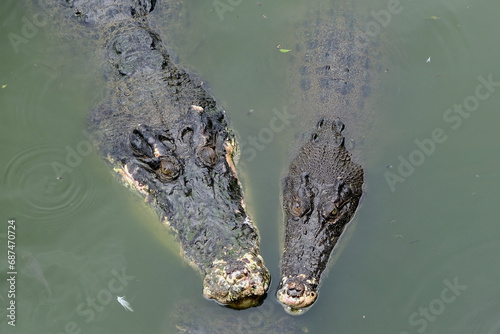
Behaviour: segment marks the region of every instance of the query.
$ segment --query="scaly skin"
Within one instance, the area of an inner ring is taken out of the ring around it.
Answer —
[[[269,286],[270,275],[260,254],[258,232],[245,211],[244,199],[233,162],[234,137],[228,129],[224,113],[217,109],[215,101],[185,73],[172,64],[159,36],[148,27],[147,16],[155,7],[155,1],[143,0],[85,0],[57,1],[41,0],[46,11],[60,20],[62,15],[67,22],[61,30],[67,35],[83,35],[95,39],[100,47],[96,53],[103,58],[103,70],[108,79],[108,92],[106,100],[89,115],[89,127],[100,153],[129,188],[139,193],[157,212],[162,222],[174,231],[180,243],[183,257],[189,264],[203,275],[203,295],[221,304],[242,308],[254,305],[264,296]]]

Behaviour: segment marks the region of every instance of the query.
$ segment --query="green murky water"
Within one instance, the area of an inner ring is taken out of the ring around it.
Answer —
[[[314,333],[500,333],[500,271],[497,262],[500,246],[498,191],[500,187],[498,137],[500,98],[499,46],[496,36],[500,4],[491,0],[461,1],[402,0],[397,14],[380,19],[378,35],[387,42],[384,52],[388,66],[376,121],[365,147],[366,194],[356,217],[357,225],[322,287],[319,299],[310,312],[296,319],[298,329]],[[4,1],[0,6],[0,103],[1,107],[0,138],[0,227],[0,332],[6,333],[177,333],[169,315],[182,299],[198,306],[200,317],[217,306],[201,298],[201,279],[178,257],[178,247],[169,235],[159,227],[155,215],[116,181],[89,144],[84,130],[85,116],[102,98],[102,77],[90,55],[75,43],[61,42],[51,36],[51,24],[14,1]],[[268,128],[276,113],[294,109],[285,78],[286,55],[276,51],[276,45],[286,39],[295,23],[314,18],[301,14],[308,5],[300,1],[253,2],[220,0],[230,8],[220,15],[211,1],[186,1],[181,15],[183,26],[171,43],[180,63],[195,70],[225,109],[242,143],[242,156],[239,166],[250,212],[261,233],[261,251],[275,279],[263,307],[239,312],[218,308],[219,315],[233,314],[244,330],[256,329],[263,320],[282,318],[285,314],[273,299],[279,273],[280,180],[287,160],[286,149],[301,123],[295,120],[251,155],[249,138]],[[7,244],[9,219],[16,219],[16,328],[7,324],[8,283]],[[360,1],[358,5],[379,13],[395,5],[394,1]],[[135,313],[125,311],[114,297],[125,295]],[[167,32],[169,24],[154,16],[160,31]]]

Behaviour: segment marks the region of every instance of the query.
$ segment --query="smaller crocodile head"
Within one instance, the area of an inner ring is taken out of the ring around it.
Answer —
[[[361,166],[352,162],[349,154],[344,145],[344,139],[341,133],[344,125],[339,121],[321,121],[318,125],[318,129],[309,142],[305,144],[297,157],[293,160],[288,174],[283,181],[283,207],[285,219],[285,239],[284,250],[281,261],[281,278],[277,293],[277,298],[289,313],[296,314],[301,313],[314,303],[317,298],[320,281],[334,247],[347,224],[353,216],[362,193],[363,173]]]

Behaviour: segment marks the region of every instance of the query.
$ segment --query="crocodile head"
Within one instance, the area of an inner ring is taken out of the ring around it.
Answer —
[[[132,127],[123,145],[115,145],[115,152],[107,156],[127,185],[136,190],[156,209],[163,223],[173,229],[181,245],[181,255],[204,276],[203,292],[206,298],[213,299],[221,304],[242,309],[254,305],[266,294],[270,280],[270,275],[259,253],[259,243],[257,231],[246,213],[241,189],[233,163],[233,138],[227,129],[223,113],[211,107],[191,106],[184,115],[166,125],[157,121]],[[114,161],[110,156],[120,156],[119,161]]]
[[[285,240],[281,263],[281,279],[276,296],[288,312],[294,314],[301,313],[314,303],[318,295],[319,284],[333,249],[347,224],[353,217],[362,193],[363,173],[361,166],[352,162],[349,153],[344,146],[344,139],[341,134],[344,125],[338,120],[332,122],[323,120],[318,123],[318,129],[312,136],[311,140],[303,146],[298,156],[292,161],[289,172],[283,181],[283,207],[285,219]]]

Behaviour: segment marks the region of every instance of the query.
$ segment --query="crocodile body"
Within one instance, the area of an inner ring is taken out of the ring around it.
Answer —
[[[107,78],[107,95],[105,101],[90,113],[89,127],[101,155],[128,187],[138,193],[154,208],[162,222],[173,230],[180,243],[182,256],[193,267],[203,275],[203,295],[225,305],[240,308],[248,307],[258,302],[268,289],[270,276],[260,255],[258,231],[246,213],[244,199],[233,161],[234,137],[228,128],[224,114],[202,87],[172,63],[159,36],[148,26],[148,14],[155,9],[156,0],[87,0],[57,1],[41,0],[45,10],[56,18],[65,20],[63,27],[66,34],[95,39],[99,47],[96,52],[102,59],[104,72]]]
[[[340,2],[311,10],[306,17],[310,18],[304,25],[296,26],[294,39],[297,43],[294,49],[290,82],[295,96],[301,96],[294,103],[299,110],[304,110],[305,133],[301,142],[293,147],[290,166],[283,181],[284,248],[281,260],[281,277],[277,292],[277,298],[289,313],[301,313],[316,301],[320,284],[326,274],[329,260],[336,244],[355,212],[362,194],[363,174],[359,150],[353,150],[355,141],[357,146],[365,140],[365,130],[369,128],[371,91],[377,79],[378,64],[375,41],[368,37],[360,23],[365,17],[350,2]],[[349,140],[344,139],[347,131]],[[355,157],[350,151],[356,151]]]

